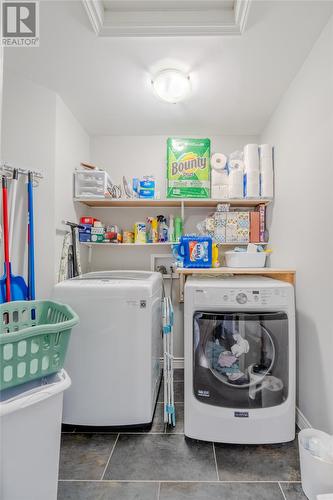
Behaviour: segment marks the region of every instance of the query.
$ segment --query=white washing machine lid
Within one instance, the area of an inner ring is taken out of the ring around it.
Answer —
[[[86,273],[73,279],[78,280],[106,280],[104,279],[113,280],[136,280],[145,281],[150,280],[148,281],[154,280],[154,276],[161,273],[149,272],[145,271],[125,270],[126,271],[119,270],[121,271],[101,271]]]
[[[58,291],[63,288],[80,290],[87,289],[87,292],[93,288],[95,289],[106,288],[111,291],[131,289],[131,291],[145,289],[149,296],[151,296],[162,289],[162,278],[161,274],[157,272],[153,272],[129,270],[119,271],[103,271],[87,273],[77,277],[58,283],[54,289]]]

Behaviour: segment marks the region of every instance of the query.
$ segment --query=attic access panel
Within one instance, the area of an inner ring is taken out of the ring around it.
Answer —
[[[93,28],[97,35],[105,37],[158,36],[209,36],[240,35],[244,32],[251,0],[112,0],[82,0]]]

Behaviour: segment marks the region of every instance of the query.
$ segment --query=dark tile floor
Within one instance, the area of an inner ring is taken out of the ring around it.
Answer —
[[[199,442],[186,439],[184,435],[183,371],[177,370],[175,374],[175,394],[177,417],[177,426],[173,429],[166,428],[163,422],[163,394],[160,394],[152,427],[149,432],[103,433],[63,432],[60,462],[58,500],[236,500],[307,500],[301,489],[297,446],[296,442],[279,445],[253,446],[229,445]]]

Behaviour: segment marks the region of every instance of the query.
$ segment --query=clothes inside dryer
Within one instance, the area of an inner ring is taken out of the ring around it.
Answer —
[[[205,403],[222,407],[243,409],[269,407],[281,404],[288,397],[288,318],[284,312],[268,313],[227,313],[195,312],[194,317],[193,339],[194,351],[194,378],[194,393],[197,399]]]

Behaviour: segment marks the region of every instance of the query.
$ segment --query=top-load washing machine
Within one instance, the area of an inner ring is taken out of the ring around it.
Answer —
[[[285,442],[295,439],[295,308],[293,286],[287,283],[263,277],[241,276],[228,278],[191,277],[186,280],[185,292],[185,435],[195,439],[228,443],[245,443],[252,444]]]
[[[162,353],[161,318],[162,280],[160,273],[137,271],[110,271],[106,272],[90,273],[56,284],[52,298],[70,305],[79,316],[79,324],[73,329],[66,359],[65,366],[72,380],[72,384],[65,394],[64,399],[63,422],[67,424],[90,426],[135,426],[148,425],[152,422],[161,376],[160,358]]]

